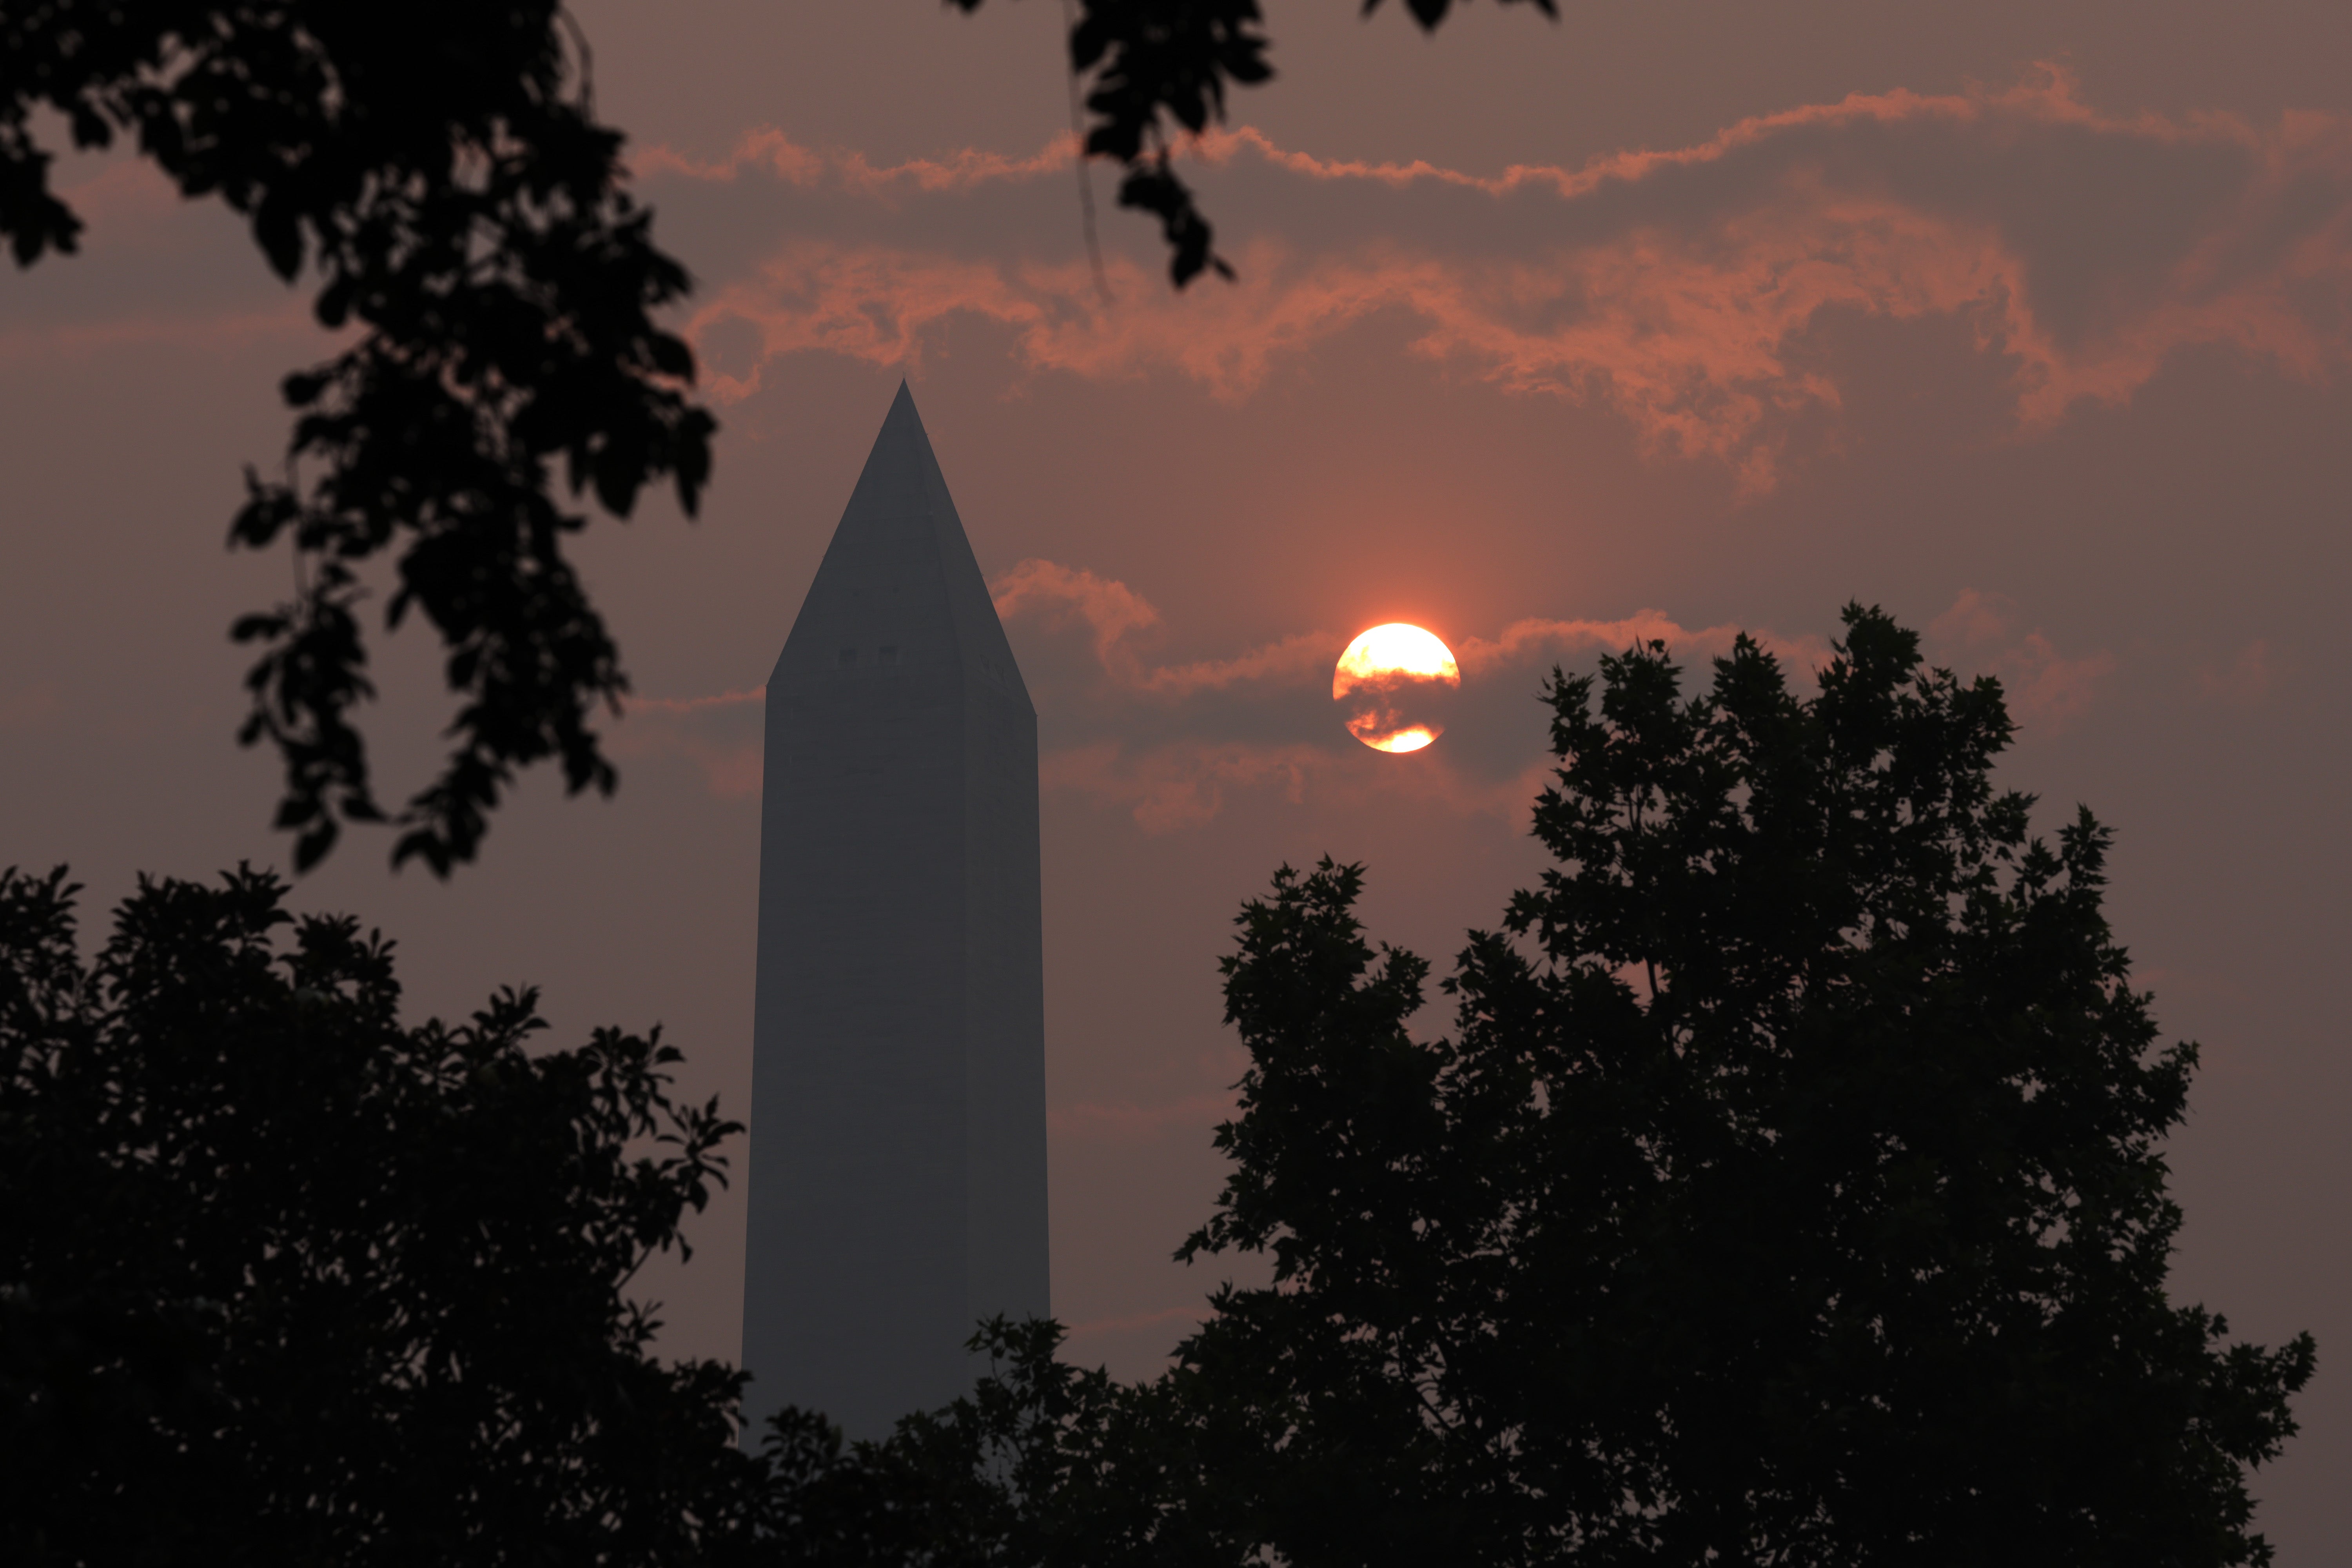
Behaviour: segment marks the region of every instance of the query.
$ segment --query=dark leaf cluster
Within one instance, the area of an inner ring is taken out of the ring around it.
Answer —
[[[1243,1512],[1213,1498],[1217,1480],[1187,1405],[1197,1387],[1181,1375],[1126,1385],[1055,1359],[1064,1331],[1050,1321],[985,1322],[971,1344],[992,1363],[971,1394],[937,1411],[910,1414],[886,1440],[848,1444],[817,1414],[789,1409],[773,1417],[761,1449],[761,1478],[734,1542],[742,1562],[832,1568],[1148,1568],[1244,1563],[1251,1549],[1228,1528]]]
[[[743,1515],[751,1467],[732,1444],[740,1374],[715,1363],[661,1363],[647,1349],[656,1323],[623,1289],[723,1177],[718,1145],[737,1130],[710,1106],[674,1103],[667,1084],[673,1047],[606,1029],[573,1051],[527,1052],[539,1023],[531,993],[505,991],[461,1026],[402,1025],[390,944],[347,919],[289,917],[274,878],[241,869],[215,886],[143,882],[93,962],[81,959],[65,875],[0,875],[0,1558],[13,1564],[198,1563],[687,1563],[703,1560]]]
[[[583,45],[553,0],[427,0],[396,7],[303,0],[36,0],[0,10],[0,226],[21,265],[75,248],[80,223],[47,184],[51,160],[32,132],[36,109],[63,115],[76,146],[102,149],[125,135],[190,197],[217,196],[242,216],[278,275],[316,279],[315,312],[348,346],[283,385],[297,417],[282,479],[252,475],[231,539],[256,548],[289,539],[299,567],[291,602],[237,622],[236,637],[259,645],[243,741],[274,744],[286,768],[278,826],[296,832],[298,866],[327,854],[344,822],[383,820],[353,710],[372,694],[357,613],[364,563],[397,552],[388,623],[419,612],[438,632],[457,710],[440,776],[399,810],[395,859],[419,858],[440,874],[475,855],[491,810],[518,768],[553,758],[572,792],[615,782],[589,719],[627,689],[614,645],[563,550],[586,516],[565,507],[560,485],[625,517],[645,487],[667,479],[690,513],[709,476],[713,420],[685,396],[695,369],[688,346],[652,318],[688,285],[623,187],[619,133],[594,118]]]
[[[918,1563],[938,1568],[990,1565],[1076,1568],[1151,1560],[1134,1552],[1167,1526],[1170,1500],[1183,1494],[1169,1472],[1192,1472],[1189,1456],[1160,1455],[1159,1437],[1180,1428],[1159,1409],[1153,1390],[1114,1384],[1101,1371],[1084,1372],[1055,1359],[1064,1332],[1056,1323],[997,1320],[982,1325],[971,1344],[992,1362],[971,1394],[938,1411],[911,1414],[887,1440],[849,1445],[816,1413],[788,1409],[772,1418],[760,1450],[764,1480],[742,1539],[747,1557],[824,1568]]]
[[[1084,103],[1093,119],[1085,134],[1085,155],[1115,158],[1123,167],[1118,204],[1157,217],[1171,253],[1171,278],[1179,289],[1207,269],[1231,280],[1234,269],[1213,248],[1213,230],[1171,161],[1178,133],[1199,134],[1225,119],[1228,88],[1261,85],[1273,76],[1257,0],[1079,0],[1068,39],[1072,71],[1089,83]],[[1451,10],[1455,0],[1406,0],[1419,26],[1433,30]],[[1556,0],[1530,0],[1547,15],[1556,16]],[[977,9],[982,0],[950,0],[966,12]],[[1377,11],[1382,0],[1364,0],[1363,13]]]

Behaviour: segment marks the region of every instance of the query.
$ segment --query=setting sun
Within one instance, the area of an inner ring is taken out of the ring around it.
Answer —
[[[1333,699],[1348,706],[1347,730],[1367,746],[1393,754],[1418,751],[1429,746],[1444,730],[1435,712],[1461,682],[1458,664],[1444,642],[1426,629],[1406,623],[1387,623],[1360,633],[1339,658],[1333,679]]]

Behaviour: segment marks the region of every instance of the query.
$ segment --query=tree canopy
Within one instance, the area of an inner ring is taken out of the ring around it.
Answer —
[[[12,1563],[697,1562],[740,1515],[749,1470],[730,1426],[741,1375],[716,1363],[662,1363],[649,1352],[656,1320],[624,1291],[649,1254],[684,1245],[679,1221],[705,1203],[733,1124],[668,1094],[669,1045],[607,1028],[576,1049],[531,1054],[535,996],[504,991],[463,1025],[402,1026],[391,944],[344,918],[289,918],[276,879],[243,869],[213,885],[143,882],[93,962],[78,952],[70,884],[0,873],[0,1554]]]

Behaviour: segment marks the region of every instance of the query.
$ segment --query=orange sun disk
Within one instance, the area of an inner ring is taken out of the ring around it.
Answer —
[[[1436,714],[1461,683],[1458,664],[1443,641],[1423,628],[1405,623],[1388,623],[1365,630],[1350,643],[1338,663],[1333,680],[1333,700],[1347,706],[1346,727],[1360,742],[1374,749],[1393,753],[1413,752],[1430,745],[1444,730]]]

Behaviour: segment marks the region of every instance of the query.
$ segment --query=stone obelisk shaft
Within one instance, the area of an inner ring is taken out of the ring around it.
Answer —
[[[767,686],[744,1339],[752,1430],[783,1403],[823,1410],[853,1437],[883,1436],[898,1415],[942,1405],[969,1388],[977,1367],[963,1347],[982,1317],[1049,1312],[1035,715],[910,395],[901,385]]]

